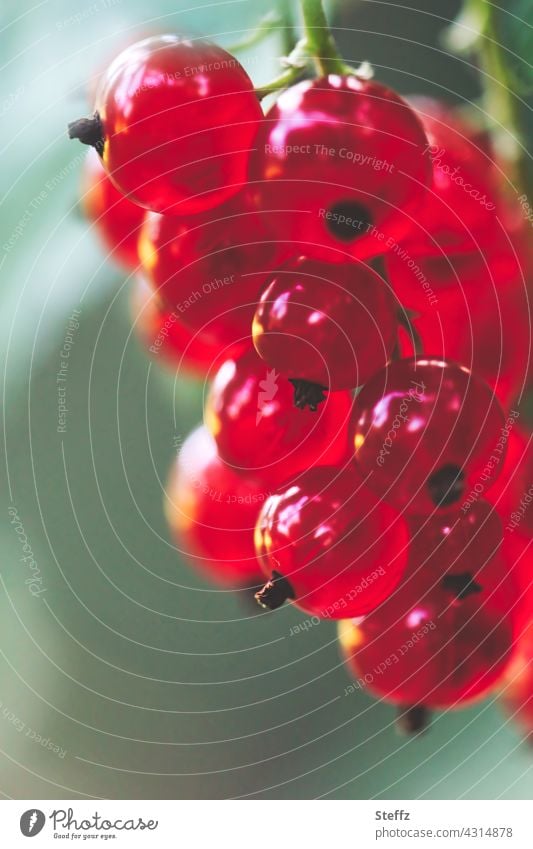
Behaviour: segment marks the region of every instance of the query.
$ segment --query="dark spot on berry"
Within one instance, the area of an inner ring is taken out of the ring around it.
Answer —
[[[272,577],[264,586],[260,591],[255,594],[255,598],[261,607],[271,610],[274,610],[283,605],[286,600],[295,598],[294,590],[288,580],[277,571],[273,571]]]
[[[337,203],[328,209],[325,219],[326,226],[330,233],[337,239],[343,242],[348,243],[354,241],[367,233],[373,222],[369,210],[363,205],[351,200],[345,200]]]
[[[458,466],[451,464],[446,464],[431,475],[428,481],[428,486],[431,498],[434,504],[438,507],[444,507],[453,504],[458,501],[463,492],[464,484],[464,475],[462,471]]]
[[[442,580],[442,585],[445,590],[453,594],[458,600],[462,600],[468,597],[469,595],[478,593],[482,591],[482,587],[474,579],[471,573],[465,572],[465,573],[445,575]]]
[[[411,735],[420,734],[427,730],[429,724],[430,714],[427,708],[422,705],[416,705],[408,708],[400,708],[396,721],[396,727],[399,733],[406,735]]]
[[[104,135],[103,126],[98,112],[96,111],[91,118],[82,118],[68,124],[68,134],[70,139],[78,139],[84,144],[89,145],[94,147],[100,156],[103,156],[104,146]]]
[[[319,404],[325,400],[327,388],[317,384],[301,379],[293,378],[288,378],[294,389],[294,403],[297,408],[303,410],[307,405],[311,411],[315,412]]]

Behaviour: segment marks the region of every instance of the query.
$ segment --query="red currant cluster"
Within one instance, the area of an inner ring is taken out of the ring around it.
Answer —
[[[486,136],[444,105],[418,98],[408,102],[387,87],[353,73],[332,73],[285,88],[265,115],[251,80],[234,56],[207,42],[167,35],[148,38],[125,49],[102,76],[92,117],[70,124],[70,135],[95,148],[87,162],[83,203],[114,257],[138,272],[133,295],[134,322],[150,352],[207,380],[217,366],[206,398],[205,423],[186,439],[171,471],[165,502],[169,525],[187,558],[216,582],[234,587],[257,585],[261,571],[267,581],[255,596],[263,607],[275,609],[288,600],[312,617],[340,620],[340,645],[357,683],[400,708],[404,727],[419,730],[427,708],[455,708],[487,693],[531,653],[531,638],[516,641],[529,622],[524,596],[526,544],[517,552],[504,545],[501,515],[508,524],[527,486],[529,441],[516,427],[510,404],[526,380],[517,364],[526,363],[530,331],[522,267],[525,239],[520,218],[505,194],[505,181]],[[511,542],[526,538],[533,527],[533,509]],[[504,462],[508,441],[514,453],[511,464]]]

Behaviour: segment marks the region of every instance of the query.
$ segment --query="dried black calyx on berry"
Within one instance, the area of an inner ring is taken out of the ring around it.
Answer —
[[[453,464],[446,464],[439,469],[430,476],[427,483],[431,498],[434,504],[438,507],[443,507],[451,505],[457,502],[462,496],[464,489],[464,474],[460,468]]]
[[[472,574],[468,572],[445,575],[442,579],[442,585],[445,590],[453,594],[458,600],[462,600],[473,594],[478,593],[482,591],[482,586],[476,582]]]
[[[408,708],[401,708],[396,719],[396,730],[403,735],[408,736],[424,733],[427,729],[430,719],[430,712],[424,705],[416,705]]]
[[[344,200],[335,204],[325,212],[324,217],[326,226],[331,235],[340,241],[346,243],[352,242],[368,233],[373,224],[371,215],[367,207],[352,200]]]
[[[68,134],[70,139],[78,139],[84,144],[89,145],[94,147],[100,156],[103,156],[104,146],[104,132],[102,123],[98,112],[95,112],[92,117],[86,118],[82,118],[68,124]]]
[[[255,598],[259,605],[266,609],[274,610],[282,606],[285,601],[295,598],[294,591],[289,581],[277,571],[273,571],[272,577],[264,586],[260,591],[255,594]]]
[[[303,410],[308,406],[311,411],[315,412],[319,404],[325,400],[326,396],[327,388],[318,384],[298,378],[288,378],[294,388],[294,403],[297,408]]]

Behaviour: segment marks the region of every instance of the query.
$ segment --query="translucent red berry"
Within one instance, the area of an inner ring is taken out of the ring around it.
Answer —
[[[262,479],[280,481],[280,474],[284,481],[313,466],[319,465],[340,465],[349,459],[348,425],[352,403],[351,393],[345,392],[330,393],[316,414],[308,410],[299,411],[294,408],[292,387],[286,379],[268,366],[253,350],[245,355],[225,361],[214,378],[206,401],[204,419],[216,441],[220,457],[240,473],[259,474]]]
[[[93,224],[111,258],[128,269],[136,268],[139,264],[138,248],[137,248],[140,230],[144,216],[144,210],[124,197],[117,189],[106,173],[100,159],[95,151],[90,151],[84,162],[81,190],[81,204],[84,212]]]
[[[258,478],[238,475],[219,459],[213,439],[205,428],[200,427],[186,438],[171,469],[164,502],[165,514],[179,553],[185,556],[190,566],[200,571],[216,583],[224,585],[245,586],[257,585],[260,581],[256,580],[261,571],[257,563],[254,546],[254,527],[258,512],[270,493]]]
[[[505,456],[506,440],[502,434],[505,419],[500,405],[488,386],[462,366],[437,359],[411,359],[397,360],[369,381],[358,396],[354,413],[353,436],[357,464],[369,486],[381,497],[400,508],[413,513],[429,514],[436,508],[452,508],[467,501],[473,492],[477,499],[488,489],[499,474]]]
[[[413,110],[399,95],[381,84],[351,76],[331,75],[322,79],[304,81],[282,93],[267,115],[258,139],[251,173],[276,238],[301,244],[303,253],[330,261],[345,261],[350,256],[363,258],[382,253],[389,238],[398,239],[409,230],[412,215],[420,204],[431,177],[431,162],[424,152],[427,142],[421,123]]]
[[[365,383],[373,373],[383,367],[389,359],[397,339],[396,303],[382,278],[364,263],[338,264],[333,265],[301,257],[279,270],[262,293],[253,321],[253,339],[256,350],[266,363],[291,379],[296,389],[295,398],[297,405],[315,407],[325,391],[354,388]]]
[[[500,681],[512,654],[515,624],[513,612],[516,604],[517,590],[502,561],[496,556],[479,570],[470,572],[461,565],[460,570],[439,575],[421,565],[413,557],[399,588],[377,609],[362,620],[341,622],[339,632],[342,650],[349,668],[358,685],[389,702],[406,707],[419,706],[438,708],[460,707],[488,693]]]
[[[140,205],[167,214],[193,213],[215,206],[238,191],[246,179],[249,156],[262,114],[251,80],[237,60],[220,47],[199,39],[189,40],[173,34],[149,37],[128,47],[113,61],[99,85],[93,117],[74,122],[69,127],[70,136],[94,146],[100,155],[106,169],[121,192]]]
[[[256,597],[263,606],[273,609],[288,599],[306,612],[315,616],[334,619],[365,614],[381,603],[397,586],[407,563],[408,533],[406,522],[394,509],[378,501],[357,477],[354,469],[347,472],[331,467],[318,467],[305,473],[294,483],[270,497],[262,509],[256,528],[256,549],[262,568],[269,581]]]
[[[180,316],[181,321],[192,330],[201,332],[205,339],[221,348],[240,345],[243,349],[249,345],[252,319],[261,289],[279,262],[279,252],[265,233],[260,217],[247,204],[241,194],[237,199],[209,214],[188,219],[152,214],[147,214],[141,234],[139,249],[144,270],[153,287],[165,303]]]
[[[156,360],[179,372],[184,371],[196,377],[205,378],[214,374],[222,361],[224,355],[219,346],[212,345],[200,334],[193,332],[182,323],[178,314],[166,308],[157,295],[143,277],[139,276],[133,281],[131,304],[131,310],[133,327],[148,352]]]

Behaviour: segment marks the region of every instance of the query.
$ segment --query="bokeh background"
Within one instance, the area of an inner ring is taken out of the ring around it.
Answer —
[[[31,798],[530,798],[533,790],[532,754],[491,698],[466,711],[435,716],[430,733],[417,740],[396,736],[393,710],[360,692],[343,695],[349,680],[338,658],[334,625],[326,622],[291,636],[291,629],[306,617],[288,605],[270,615],[256,615],[242,595],[216,590],[187,569],[171,543],[162,513],[162,487],[177,445],[201,418],[204,387],[151,364],[132,333],[127,301],[132,281],[109,262],[76,204],[84,148],[66,139],[66,122],[88,111],[87,94],[105,62],[136,34],[176,30],[208,35],[226,46],[244,37],[270,7],[269,0],[151,0],[25,0],[3,4],[0,14],[0,332],[3,414],[0,527],[0,792],[4,797]],[[479,95],[477,74],[466,58],[453,58],[442,46],[441,32],[460,4],[451,1],[398,3],[346,0],[330,6],[340,45],[349,62],[371,60],[380,79],[407,93],[418,91],[465,103]],[[281,47],[275,37],[239,56],[258,84],[274,76]],[[60,355],[74,309],[77,320],[68,364],[66,433],[57,433]],[[40,572],[40,595],[29,593],[29,572],[8,509],[16,509]]]

